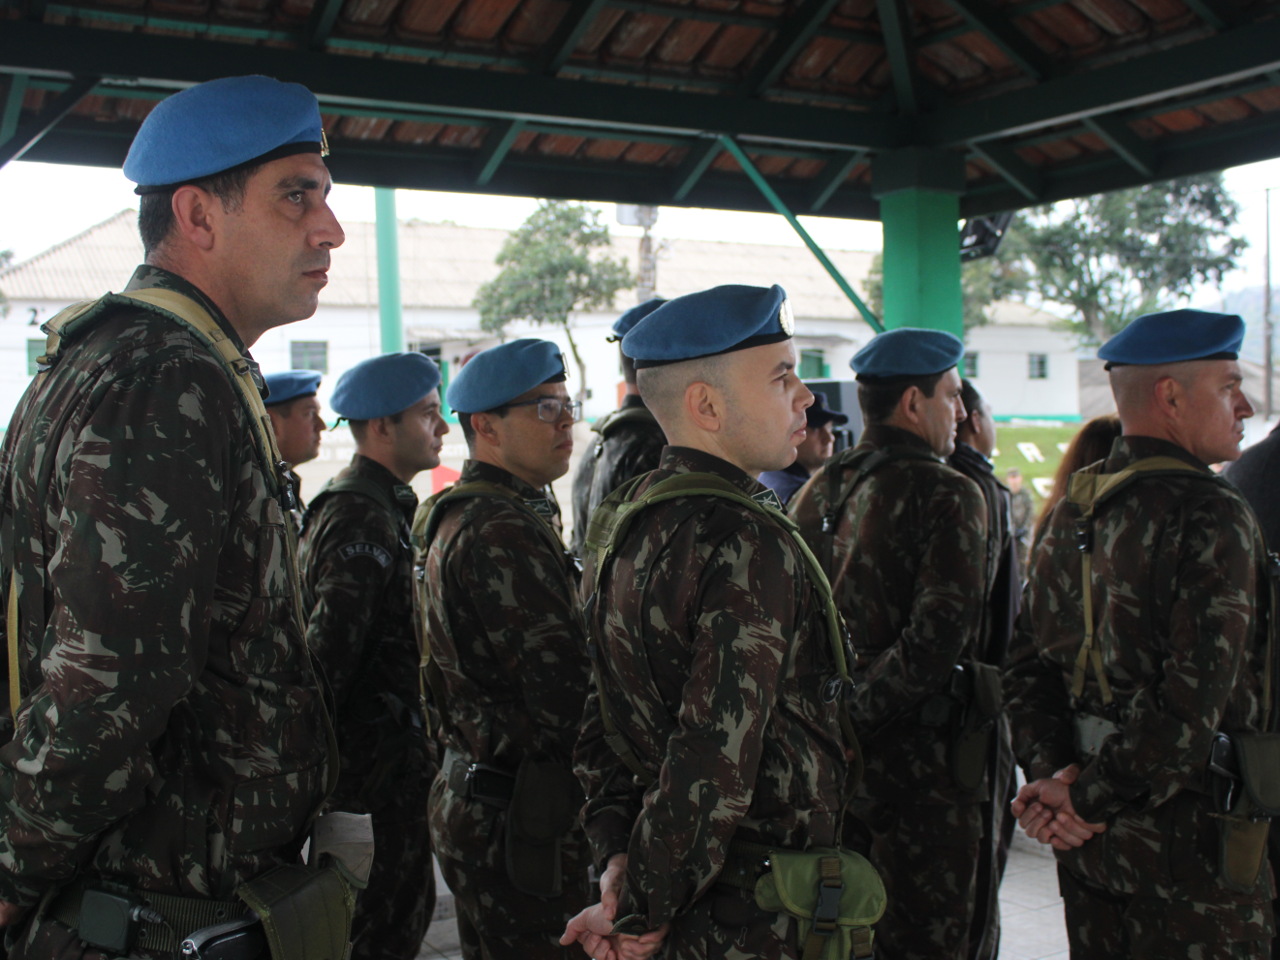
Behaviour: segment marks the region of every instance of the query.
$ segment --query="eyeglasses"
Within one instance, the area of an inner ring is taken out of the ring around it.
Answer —
[[[543,397],[536,399],[506,404],[510,407],[535,406],[538,419],[547,423],[557,423],[566,415],[571,422],[580,419],[582,408],[581,402],[553,397]]]

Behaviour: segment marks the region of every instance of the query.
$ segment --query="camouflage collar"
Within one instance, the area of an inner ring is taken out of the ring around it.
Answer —
[[[658,469],[672,474],[691,473],[707,473],[712,474],[730,482],[748,496],[753,497],[768,489],[735,465],[713,454],[693,448],[670,445],[664,447]]]
[[[392,498],[410,518],[418,505],[418,498],[411,485],[402,483],[387,467],[375,460],[358,453],[353,456],[351,463],[343,472],[362,476],[384,488],[390,493]]]
[[[124,289],[129,292],[152,288],[168,289],[193,299],[208,311],[222,330],[233,342],[242,355],[248,357],[248,353],[242,339],[215,303],[197,287],[184,278],[163,268],[148,264],[142,264],[137,267]],[[257,374],[257,364],[252,364],[256,380],[260,380]]]
[[[515,491],[529,508],[550,523],[560,514],[558,504],[548,488],[538,489],[506,470],[493,464],[477,460],[466,460],[459,479],[459,483],[480,480],[505,486]]]
[[[1108,473],[1116,473],[1138,460],[1159,456],[1172,457],[1186,462],[1187,464],[1207,471],[1208,467],[1186,449],[1172,442],[1155,437],[1127,435],[1118,438],[1114,441],[1111,451],[1105,462],[1104,471]]]
[[[922,437],[908,430],[885,424],[874,424],[866,427],[859,442],[858,446],[867,445],[881,447],[893,446],[919,450],[939,460],[930,445]]]

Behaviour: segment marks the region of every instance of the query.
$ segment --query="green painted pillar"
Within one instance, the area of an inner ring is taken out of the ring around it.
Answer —
[[[404,340],[400,283],[398,245],[398,230],[394,189],[377,187],[375,191],[376,231],[381,348],[383,353],[400,352],[404,350]]]
[[[887,329],[910,326],[945,330],[959,336],[963,335],[959,235],[959,201],[964,185],[964,164],[962,154],[911,148],[882,155],[873,163],[872,189],[880,204],[884,241],[883,264],[883,321]]]

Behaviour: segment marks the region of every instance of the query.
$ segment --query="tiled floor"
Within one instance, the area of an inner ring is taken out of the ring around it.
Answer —
[[[1068,960],[1067,944],[1053,858],[1048,850],[1018,834],[1015,838],[1001,891],[1002,925],[1001,960]],[[442,893],[435,918],[417,960],[453,960],[460,957],[455,926],[452,920],[452,899],[437,873],[437,884]]]

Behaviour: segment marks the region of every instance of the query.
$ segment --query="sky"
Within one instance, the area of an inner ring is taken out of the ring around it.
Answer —
[[[13,250],[16,260],[24,260],[109,218],[125,208],[137,208],[132,186],[117,169],[20,162],[0,167],[0,250]],[[1280,159],[1230,169],[1226,173],[1226,185],[1242,207],[1238,230],[1251,244],[1242,259],[1242,268],[1226,278],[1223,288],[1226,292],[1262,284],[1265,273],[1266,196],[1269,188],[1276,190],[1271,220],[1277,231],[1273,244],[1280,249]],[[782,216],[664,207],[653,230],[654,238],[724,240],[800,246],[803,242]],[[461,225],[514,229],[537,207],[535,199],[401,190],[396,196],[398,218],[453,222]],[[879,223],[802,216],[801,222],[820,245],[837,249],[879,250],[882,242]],[[336,184],[331,194],[331,205],[340,221],[374,221],[373,189]],[[617,225],[613,204],[595,204],[616,237],[639,237],[640,228]],[[1221,294],[1209,287],[1192,298],[1197,305],[1212,306]]]

